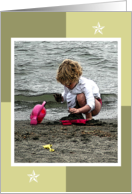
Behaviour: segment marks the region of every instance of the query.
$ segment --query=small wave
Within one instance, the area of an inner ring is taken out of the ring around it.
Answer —
[[[22,51],[27,52],[29,50],[25,49],[19,49],[16,51]]]
[[[24,101],[15,101],[15,110],[28,109],[32,109],[35,105],[40,104],[42,104],[42,101],[39,101],[35,102],[37,101],[32,102]],[[66,103],[59,103],[51,101],[47,102],[46,100],[46,104],[45,107],[46,109],[50,109],[53,108],[51,109],[56,108],[65,108],[66,110],[67,106]]]
[[[37,101],[41,102],[46,101],[46,102],[50,101],[55,102],[55,101],[54,97],[52,93],[48,93],[50,94],[35,95],[30,96],[22,95],[15,95],[15,101],[19,101],[34,102],[39,102]]]
[[[28,61],[27,62],[19,64],[19,66],[24,66],[32,64],[30,63],[32,62]]]
[[[103,60],[105,59],[101,57],[100,58],[98,57],[97,59],[96,55],[94,58],[94,54],[92,58],[91,56],[88,60],[96,61]]]
[[[31,93],[34,93],[34,96],[36,92],[32,91],[34,90],[26,89],[15,89],[15,90],[16,95],[14,96],[26,96],[27,95]],[[25,95],[25,94],[26,94],[26,95]]]
[[[43,41],[40,43],[51,43],[51,41]]]
[[[35,102],[39,103],[38,102],[42,103],[44,101],[51,103],[49,104],[53,103],[57,103],[55,100],[53,95],[55,94],[53,93],[45,93],[47,94],[35,95],[30,96],[26,95],[28,96],[24,95],[15,95],[15,102],[29,102],[33,103],[33,102],[37,103]],[[116,95],[118,94],[110,93],[112,94],[108,94],[102,93],[104,94],[101,94],[102,101],[105,103],[106,102],[113,102],[117,101],[118,96]]]
[[[91,55],[88,51],[87,53],[80,54],[79,56],[92,56],[92,53]]]
[[[104,59],[102,60],[97,63],[94,64],[96,65],[103,64],[107,64],[105,63],[110,62],[106,59]]]
[[[72,48],[65,50],[65,53],[73,51],[72,50]]]
[[[107,102],[113,102],[117,101],[118,96],[117,95],[117,94],[112,93],[110,94],[101,94],[101,96],[102,102],[106,103]]]

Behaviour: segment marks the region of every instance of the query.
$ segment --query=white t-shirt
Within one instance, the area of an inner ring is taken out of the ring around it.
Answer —
[[[77,94],[82,93],[84,93],[86,98],[86,104],[90,106],[91,108],[90,113],[95,107],[95,98],[100,98],[99,88],[98,88],[97,84],[93,81],[89,79],[82,77],[80,77],[78,84],[72,89],[68,89],[68,88],[64,86],[64,93],[63,91],[62,95],[64,99],[64,101],[68,102],[67,103],[67,107],[70,108],[72,108],[76,106],[76,98]]]

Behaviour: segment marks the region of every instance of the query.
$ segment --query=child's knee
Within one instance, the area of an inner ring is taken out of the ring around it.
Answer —
[[[98,114],[99,114],[100,110],[101,110],[101,106],[100,102],[96,99],[95,100],[95,108],[92,112],[92,115],[95,116]]]
[[[79,105],[80,107],[81,105],[81,107],[86,105],[86,99],[84,93],[81,93],[77,95],[77,101]]]

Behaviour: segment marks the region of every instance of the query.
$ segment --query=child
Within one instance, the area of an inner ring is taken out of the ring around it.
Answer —
[[[54,96],[57,102],[62,102],[66,101],[67,102],[67,106],[69,110],[70,113],[74,114],[78,114],[83,113],[86,115],[86,119],[92,120],[92,116],[96,116],[100,111],[101,109],[102,101],[100,97],[99,89],[95,82],[91,80],[85,78],[81,76],[82,74],[82,68],[78,62],[69,59],[65,59],[59,67],[56,78],[58,82],[60,82],[63,86],[64,84],[64,92],[61,94],[55,94]]]

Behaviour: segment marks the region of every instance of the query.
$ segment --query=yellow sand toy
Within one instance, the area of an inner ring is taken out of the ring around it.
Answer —
[[[50,144],[46,144],[48,145],[42,146],[46,149],[49,149],[50,152],[54,152],[54,149],[50,148],[53,146]]]

